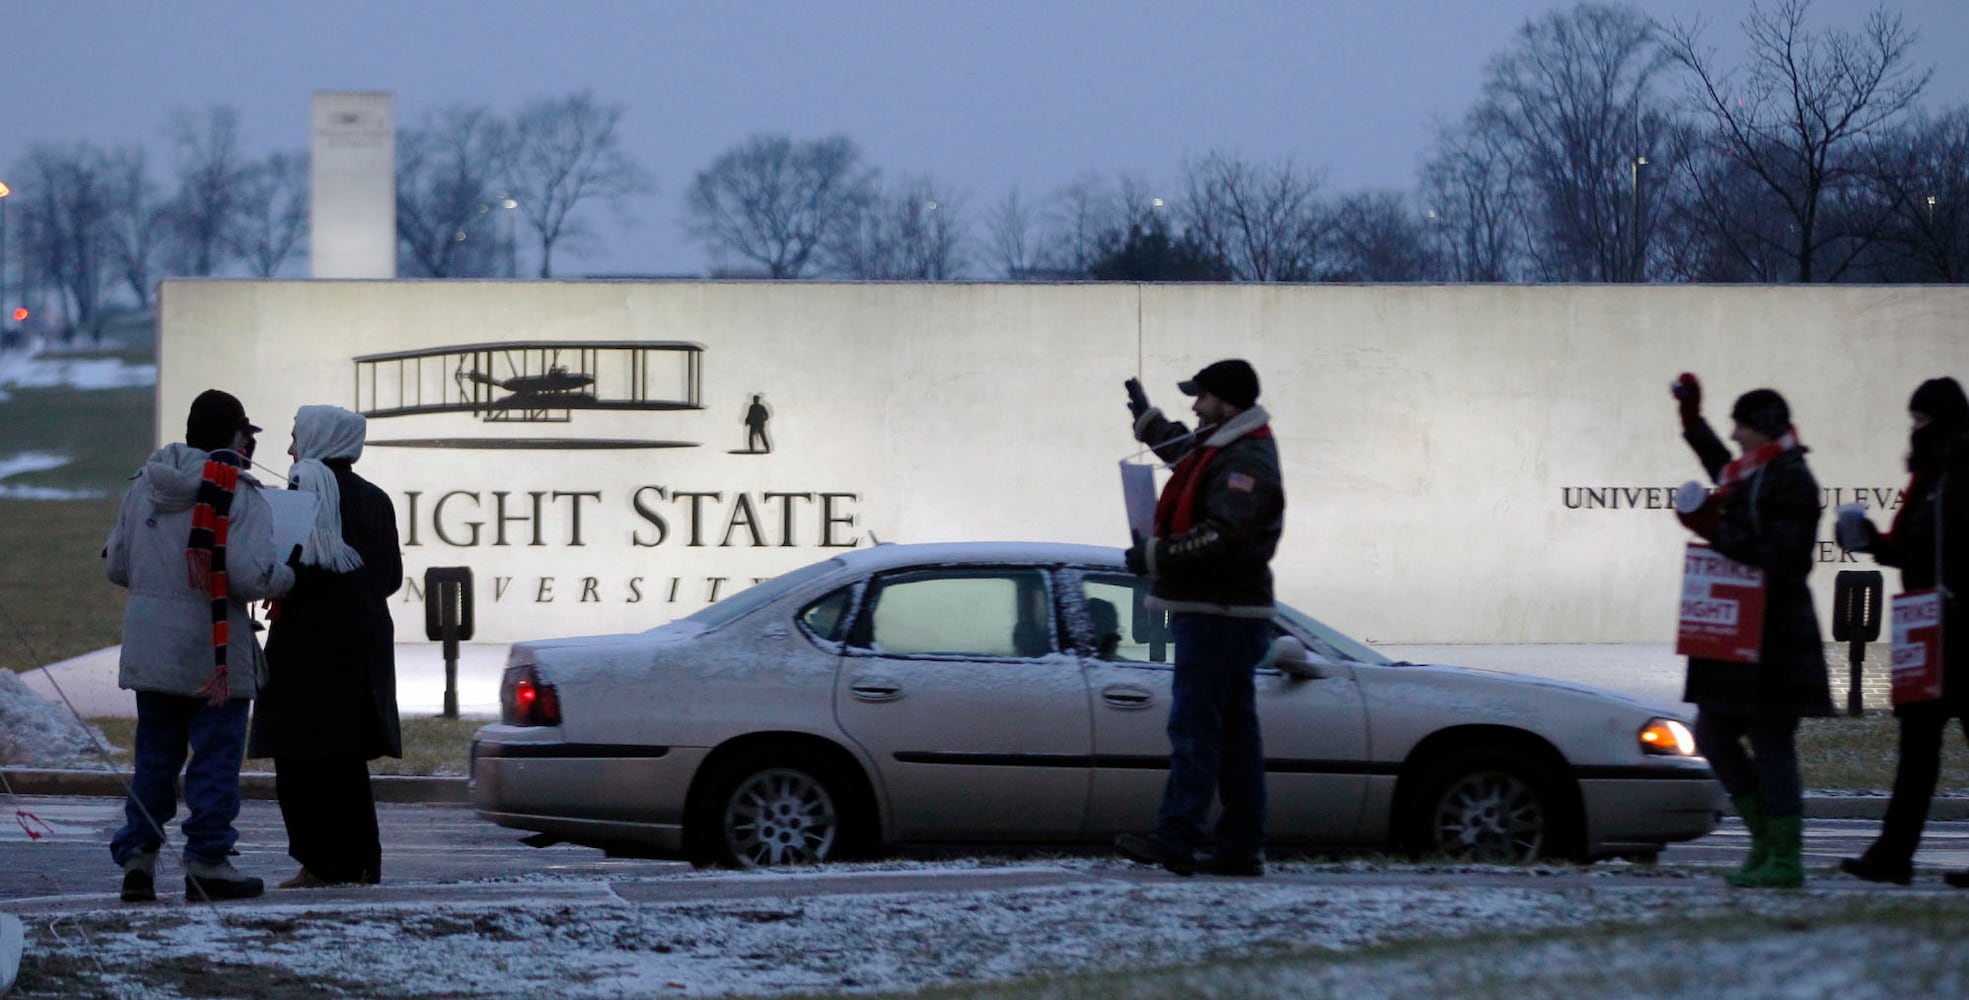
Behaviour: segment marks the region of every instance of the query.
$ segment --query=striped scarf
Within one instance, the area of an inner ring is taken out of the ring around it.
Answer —
[[[204,465],[193,511],[193,522],[185,553],[192,587],[209,596],[215,670],[212,678],[196,692],[212,707],[223,706],[230,697],[227,662],[229,640],[228,611],[229,585],[225,562],[230,510],[245,458],[229,450],[212,451]]]

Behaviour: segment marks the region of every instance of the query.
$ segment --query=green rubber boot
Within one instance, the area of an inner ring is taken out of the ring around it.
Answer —
[[[1762,866],[1768,861],[1770,854],[1768,819],[1764,812],[1761,792],[1751,792],[1732,799],[1732,803],[1747,829],[1751,838],[1749,855],[1743,864],[1732,875],[1743,876]]]
[[[1769,854],[1763,866],[1728,876],[1727,881],[1732,885],[1744,888],[1796,888],[1803,885],[1802,848],[1803,815],[1766,817]]]

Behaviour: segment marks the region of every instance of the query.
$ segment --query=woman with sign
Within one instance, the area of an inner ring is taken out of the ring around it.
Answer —
[[[1697,704],[1696,739],[1752,835],[1751,856],[1728,880],[1740,887],[1793,887],[1802,885],[1802,788],[1794,740],[1800,717],[1833,714],[1820,631],[1807,581],[1814,560],[1820,494],[1782,396],[1770,389],[1757,389],[1740,396],[1732,409],[1733,439],[1743,451],[1734,461],[1700,412],[1701,386],[1694,375],[1683,373],[1672,386],[1679,403],[1685,438],[1718,486],[1712,493],[1693,481],[1679,489],[1675,503],[1682,522],[1707,542],[1715,555],[1738,564],[1740,578],[1763,578],[1762,619],[1752,646],[1740,643],[1726,660],[1693,653],[1689,658],[1683,699]]]
[[[1869,881],[1909,884],[1913,861],[1939,774],[1941,746],[1948,720],[1957,718],[1969,736],[1969,618],[1955,593],[1969,581],[1969,399],[1954,378],[1937,378],[1921,383],[1908,403],[1912,427],[1907,465],[1912,477],[1888,533],[1880,533],[1857,508],[1842,508],[1836,532],[1841,545],[1849,550],[1871,552],[1879,564],[1900,568],[1905,595],[1897,600],[1897,611],[1916,595],[1936,594],[1941,604],[1939,698],[1928,684],[1916,693],[1905,682],[1903,664],[1918,670],[1926,650],[1909,650],[1905,641],[1895,643],[1895,712],[1901,728],[1895,785],[1879,837],[1860,857],[1842,860],[1841,870]],[[1946,874],[1950,886],[1969,889],[1969,870]]]
[[[367,760],[402,756],[394,665],[394,631],[387,600],[403,580],[394,509],[386,493],[351,470],[367,439],[365,417],[337,406],[300,406],[294,419],[290,488],[316,494],[315,520],[297,559],[296,584],[274,612],[267,642],[269,681],[255,707],[248,756],[273,758],[277,796],[289,841],[289,854],[303,867],[280,888],[380,882],[381,846]]]

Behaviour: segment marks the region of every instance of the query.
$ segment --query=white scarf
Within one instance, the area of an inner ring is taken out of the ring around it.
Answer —
[[[345,574],[364,565],[360,555],[342,539],[339,487],[333,472],[323,462],[334,459],[356,460],[361,454],[366,434],[366,420],[361,415],[339,407],[327,405],[307,405],[298,409],[294,420],[295,460],[287,476],[293,487],[313,493],[317,496],[315,526],[303,546],[302,563]]]

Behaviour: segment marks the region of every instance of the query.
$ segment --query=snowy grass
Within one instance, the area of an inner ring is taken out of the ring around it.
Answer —
[[[1898,891],[1739,892],[1710,877],[1556,883],[1531,871],[1463,880],[1435,868],[1390,869],[1388,882],[1362,881],[1347,866],[1281,865],[1268,880],[1132,880],[1102,863],[1023,866],[1087,877],[1047,888],[963,889],[964,863],[955,863],[952,892],[823,893],[627,904],[591,883],[541,883],[535,896],[501,904],[266,904],[127,909],[28,919],[29,944],[15,996],[468,997],[846,996],[1035,998],[1343,996],[1347,997],[1822,996],[1843,998],[1962,995],[1969,986],[1969,894]]]

